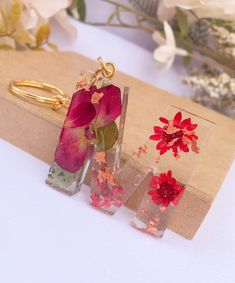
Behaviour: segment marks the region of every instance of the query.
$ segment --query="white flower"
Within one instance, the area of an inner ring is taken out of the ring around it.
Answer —
[[[189,10],[193,10],[199,18],[215,18],[227,20],[235,20],[235,0],[179,0],[161,0],[159,5],[158,14],[159,18],[163,20],[168,20],[174,15],[175,11],[175,7],[178,7],[182,9]]]
[[[164,22],[164,26],[165,38],[163,38],[161,34],[157,31],[154,32],[152,37],[154,41],[155,41],[162,46],[156,48],[153,55],[159,66],[164,68],[165,69],[169,69],[172,65],[174,61],[176,55],[185,56],[189,55],[187,54],[189,53],[185,50],[180,48],[177,48],[173,31],[170,25],[165,21]]]
[[[50,26],[51,20],[55,20],[57,24],[64,28],[64,30],[74,37],[76,34],[76,29],[71,24],[68,16],[65,10],[71,3],[71,0],[50,0],[52,1],[44,0],[0,0],[0,24],[3,28],[1,29],[6,30],[5,34],[9,34],[9,31],[15,31],[11,34],[11,38],[3,37],[0,38],[0,46],[6,46],[10,47],[15,48],[17,42],[17,46],[26,47],[26,49],[28,45],[35,46],[36,42],[36,37],[38,30],[44,25],[49,23]]]
[[[66,9],[71,3],[71,1],[69,0],[49,0],[51,1],[45,0],[22,0],[22,4],[23,2],[26,6],[30,6],[34,8],[42,18],[47,19],[48,19],[54,16],[55,15],[60,11]]]
[[[27,16],[28,22],[32,24],[31,25],[36,22],[37,23],[42,23],[42,21],[47,21],[53,19],[55,19],[60,26],[71,35],[74,37],[76,36],[76,29],[70,24],[68,16],[65,10],[70,5],[72,1],[70,0],[55,0],[51,1],[45,0],[21,0],[23,4],[27,7],[26,11],[28,11],[28,18]],[[32,13],[31,17],[30,17],[29,13]]]
[[[63,30],[68,33],[71,37],[71,38],[75,39],[77,35],[77,31],[75,27],[71,24],[71,21],[69,21],[69,18],[66,11],[64,10],[63,10],[59,12],[53,17],[53,20],[55,20],[56,24],[62,27]]]

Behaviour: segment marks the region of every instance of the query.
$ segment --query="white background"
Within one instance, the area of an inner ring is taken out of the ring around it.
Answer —
[[[171,283],[235,283],[235,277],[235,196],[234,183],[235,163],[233,164],[215,201],[203,224],[192,241],[186,240],[167,229],[163,239],[157,240],[136,230],[128,224],[135,214],[126,208],[122,208],[115,216],[111,217],[103,214],[91,208],[88,203],[88,190],[84,187],[81,193],[73,197],[69,197],[49,188],[44,182],[48,171],[48,165],[29,155],[4,141],[0,140],[0,174],[1,178],[0,193],[0,283],[107,283],[117,282],[124,283],[155,283],[160,282]],[[59,30],[55,31],[54,38],[62,50],[75,50],[93,59],[101,55],[106,59],[115,61],[120,70],[180,95],[186,95],[188,90],[180,85],[179,74],[181,70],[176,68],[166,73],[160,73],[156,69],[150,52],[107,32],[77,23],[79,35],[76,42],[64,39]]]

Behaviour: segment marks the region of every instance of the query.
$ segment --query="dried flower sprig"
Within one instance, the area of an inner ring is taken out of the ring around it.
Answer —
[[[182,9],[177,8],[175,14],[173,29],[176,45],[189,53],[188,56],[201,62],[209,64],[218,68],[223,68],[228,73],[235,76],[235,60],[231,60],[226,54],[221,55],[221,53],[219,50],[213,49],[209,46],[201,45],[196,42],[192,39],[192,31],[190,28],[189,13]],[[110,16],[107,22],[101,23],[91,23],[89,24],[108,26],[132,28],[140,29],[153,34],[157,30],[162,36],[164,39],[164,29],[163,22],[157,17],[151,16],[144,12],[126,5],[122,4],[117,1],[111,0],[101,0],[104,2],[114,5],[114,12]],[[126,21],[122,18],[122,13],[128,13],[135,16],[136,22],[135,24],[131,24]],[[194,22],[199,20],[196,14],[191,10],[190,16],[194,18]],[[204,24],[207,23],[210,27],[211,22],[204,18]]]
[[[222,0],[215,3],[211,0],[205,1],[195,1],[185,0],[171,1],[167,0],[157,1],[151,1],[129,0],[130,5],[121,3],[114,0],[101,0],[114,6],[114,10],[106,22],[96,23],[91,24],[107,26],[131,28],[139,29],[152,34],[154,39],[160,46],[155,49],[154,53],[154,57],[160,67],[170,68],[174,61],[174,58],[179,55],[185,57],[184,62],[197,61],[202,65],[197,68],[203,69],[205,65],[209,66],[211,70],[219,71],[224,73],[232,79],[235,77],[235,26],[234,21],[235,9],[230,0]],[[191,77],[184,79],[185,83],[197,89],[197,93],[202,92],[205,98],[205,93],[210,94],[206,96],[215,99],[220,99],[218,96],[226,97],[226,101],[233,96],[231,90],[226,90],[224,85],[218,90],[207,80],[218,80],[220,83],[221,77],[211,78],[206,77],[202,86],[202,73],[199,78]],[[127,14],[135,18],[134,24],[128,20]],[[222,107],[216,107],[221,109],[226,103],[219,100],[218,103]],[[154,13],[148,8],[154,3]],[[228,94],[223,96],[219,91]]]
[[[191,75],[183,78],[183,83],[190,86],[196,90],[194,97],[193,95],[193,100],[206,106],[210,106],[219,111],[227,115],[234,117],[235,101],[235,79],[224,72],[220,73],[221,72],[215,70],[209,69],[204,65],[202,69],[192,70]]]
[[[220,52],[226,56],[230,57],[231,59],[235,59],[235,32],[232,32],[230,31],[226,28],[222,26],[211,25],[210,29],[209,30],[210,35],[213,37],[215,46]]]

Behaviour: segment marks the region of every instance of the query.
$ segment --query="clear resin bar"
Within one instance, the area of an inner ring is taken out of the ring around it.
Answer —
[[[189,180],[200,158],[200,153],[203,147],[210,134],[213,123],[203,118],[178,108],[171,106],[168,109],[164,117],[160,117],[158,124],[153,127],[153,131],[145,145],[140,148],[144,148],[144,155],[140,150],[139,158],[140,162],[152,168],[152,175],[148,184],[144,197],[134,218],[132,224],[135,228],[159,238],[163,236],[164,232],[167,227],[168,221],[178,203],[183,195]]]
[[[91,190],[90,201],[91,205],[97,208],[102,211],[112,215],[124,204],[143,181],[150,172],[150,169],[146,168],[140,168],[133,158],[129,158],[128,160],[121,162],[120,168],[115,166],[115,155],[119,149],[115,148],[107,152],[95,151],[92,172]]]
[[[129,91],[128,88],[124,88],[123,100],[118,132],[118,136],[114,146],[109,150],[109,139],[104,139],[102,144],[96,146],[92,166],[91,187],[90,202],[92,206],[109,214],[113,214],[127,201],[130,196],[144,179],[147,173],[139,169],[132,158],[129,158],[125,161],[122,160],[126,158],[122,155],[122,145],[127,106],[128,102],[128,95]],[[110,130],[111,133],[114,130]]]
[[[66,193],[71,194],[78,192],[86,174],[93,154],[94,147],[99,141],[101,129],[110,129],[111,126],[115,127],[115,120],[121,115],[121,92],[118,87],[105,80],[100,88],[94,85],[88,88],[80,89],[74,93],[68,111],[61,133],[55,153],[55,159],[51,166],[46,183],[55,188]]]
[[[136,215],[132,222],[133,226],[142,231],[150,234],[158,238],[162,237],[167,226],[170,217],[174,210],[174,206],[176,206],[184,192],[185,188],[183,184],[178,183],[172,175],[172,171],[168,171],[168,172],[157,175],[152,175],[150,182],[139,209],[138,210]]]

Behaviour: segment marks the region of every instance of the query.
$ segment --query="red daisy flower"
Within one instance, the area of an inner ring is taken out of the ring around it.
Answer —
[[[158,118],[164,125],[163,127],[157,126],[154,127],[154,134],[149,137],[152,140],[159,141],[156,146],[156,149],[160,151],[160,156],[169,150],[172,150],[174,156],[179,158],[179,152],[189,152],[189,147],[194,153],[199,153],[199,149],[197,145],[198,136],[196,135],[194,131],[198,125],[191,122],[191,118],[187,118],[182,121],[182,114],[183,113],[179,112],[174,116],[173,120],[169,120],[163,117]]]
[[[157,205],[161,205],[166,208],[169,204],[176,205],[179,201],[184,191],[185,187],[181,184],[177,182],[175,178],[172,177],[172,171],[170,170],[166,173],[162,173],[158,176],[153,176],[149,185],[154,190],[150,190],[148,193],[152,198],[153,202]]]

